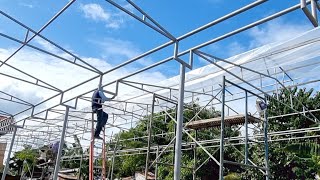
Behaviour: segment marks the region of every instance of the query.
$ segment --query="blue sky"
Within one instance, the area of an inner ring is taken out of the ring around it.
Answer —
[[[41,34],[51,40],[81,57],[91,64],[105,71],[127,60],[168,41],[168,39],[135,19],[120,11],[106,1],[96,0],[87,1],[79,0],[73,4],[57,19],[48,27]],[[184,34],[254,1],[250,0],[233,1],[229,0],[174,1],[166,0],[151,1],[135,0],[134,2],[143,10],[177,38]],[[204,50],[222,58],[226,58],[272,42],[285,40],[312,28],[311,24],[300,9],[280,18],[204,48]],[[64,89],[89,78],[95,74],[85,73],[79,74],[80,70],[66,65],[45,55],[36,53],[29,48],[25,48],[8,62],[31,74]],[[180,43],[180,52],[187,49],[229,32],[298,3],[301,0],[284,0],[280,2],[276,0],[271,0],[259,6],[227,21],[217,25],[185,40]],[[0,10],[15,18],[33,29],[38,30],[61,9],[67,4],[67,0],[52,1],[44,0],[1,0]],[[172,62],[153,69],[135,78],[137,80],[152,82],[160,81],[178,74],[178,63]],[[173,49],[171,45],[170,47],[145,58],[110,75],[110,77],[117,78],[172,55]],[[24,40],[25,30],[0,14],[0,32],[22,40]],[[0,55],[1,61],[9,56],[19,45],[0,36]],[[54,53],[68,57],[64,53],[39,38],[35,38],[30,44],[35,45]],[[11,89],[15,95],[17,90],[19,85],[13,86],[13,82],[1,80],[0,89]],[[116,1],[123,6],[141,17],[141,15],[124,1]],[[202,60],[196,59],[194,67],[198,68],[207,64]],[[37,96],[45,98],[48,93],[38,94]],[[30,89],[30,93],[34,94],[34,89]],[[68,79],[64,77],[77,77]]]
[[[168,41],[166,38],[115,8],[105,1],[98,0],[88,1],[82,1],[80,0],[76,2],[42,33],[44,36],[82,56],[101,58],[113,64],[117,64],[129,57],[134,56]],[[196,28],[254,1],[245,0],[237,1],[209,0],[195,1],[171,1],[167,0],[155,1],[148,1],[136,0],[134,2],[176,37]],[[36,30],[37,30],[68,2],[67,0],[53,1],[25,0],[2,0],[0,9]],[[184,41],[181,46],[181,50],[185,49],[206,41],[235,29],[290,6],[300,2],[297,0],[286,0],[284,1],[270,1],[227,22],[218,25],[203,32],[198,35]],[[215,54],[222,57],[227,57],[254,47],[262,45],[262,43],[251,44],[256,40],[251,30],[241,34],[208,48],[212,50],[216,50]],[[286,25],[297,24],[311,28],[311,26],[301,11],[297,11],[274,22],[280,25]],[[0,20],[6,26],[0,26],[0,31],[22,39],[25,31],[17,26],[13,23],[9,23],[2,17]],[[119,47],[129,47],[130,51],[117,53],[117,48],[114,53],[106,51],[106,48],[112,51],[111,44],[120,44]],[[156,55],[148,60],[155,61],[167,56]],[[0,47],[8,47],[9,42],[1,40]],[[120,1],[123,6],[127,4]],[[258,27],[263,29],[266,25]],[[203,65],[201,61],[197,66]]]

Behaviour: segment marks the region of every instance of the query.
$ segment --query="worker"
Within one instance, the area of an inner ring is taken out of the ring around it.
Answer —
[[[96,128],[94,134],[94,138],[98,139],[102,139],[100,136],[100,132],[107,122],[108,118],[108,114],[103,111],[102,107],[102,103],[103,103],[109,99],[103,94],[102,88],[99,88],[93,93],[92,98],[92,111],[97,114],[97,121]]]
[[[259,113],[263,113],[267,108],[267,104],[265,102],[258,98],[256,101],[256,106],[257,110]]]

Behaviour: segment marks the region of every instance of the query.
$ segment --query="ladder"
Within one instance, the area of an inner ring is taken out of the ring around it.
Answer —
[[[89,153],[89,180],[94,180],[95,175],[94,173],[96,169],[101,169],[101,178],[98,178],[104,180],[106,179],[106,153],[105,134],[105,129],[103,126],[103,138],[104,139],[100,140],[94,138],[94,122],[95,122],[94,118],[94,114],[92,111],[91,135],[91,139]],[[98,153],[103,155],[102,156],[102,166],[95,166],[95,159],[100,159],[99,156],[100,155],[96,156],[94,154],[95,152],[99,152],[99,149],[101,149],[101,153]],[[96,143],[98,144],[95,144],[95,140],[96,140]],[[101,142],[99,144],[99,141],[103,141]],[[101,148],[99,146],[100,144]]]

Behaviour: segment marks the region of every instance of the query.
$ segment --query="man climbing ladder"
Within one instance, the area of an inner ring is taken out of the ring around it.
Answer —
[[[104,95],[102,88],[99,88],[93,93],[92,98],[92,112],[97,114],[97,121],[96,128],[94,134],[94,138],[99,139],[104,139],[100,137],[100,132],[107,122],[108,118],[108,114],[103,111],[102,104],[103,103],[109,99]]]

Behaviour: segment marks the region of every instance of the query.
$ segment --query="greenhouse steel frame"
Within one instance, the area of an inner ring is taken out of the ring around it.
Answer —
[[[318,65],[319,62],[301,65],[286,69],[274,66],[274,73],[269,73],[267,66],[268,74],[259,72],[244,65],[257,60],[252,59],[241,64],[220,58],[201,49],[249,29],[277,18],[294,11],[301,9],[313,26],[318,27],[318,21],[317,12],[320,8],[318,0],[303,0],[298,4],[263,18],[257,21],[202,43],[180,52],[179,47],[182,41],[218,24],[227,21],[231,18],[250,10],[267,2],[267,0],[258,0],[189,32],[179,37],[173,35],[131,0],[126,1],[136,10],[134,12],[112,0],[105,1],[166,38],[167,42],[122,63],[104,72],[82,59],[77,55],[40,34],[76,1],[71,0],[42,27],[38,32],[6,13],[0,10],[1,15],[25,29],[25,38],[21,40],[4,33],[0,32],[1,37],[22,45],[7,58],[0,61],[0,67],[5,66],[29,77],[25,79],[1,72],[0,75],[24,83],[30,84],[56,93],[55,95],[36,104],[26,101],[21,98],[4,91],[0,91],[0,100],[20,104],[28,107],[15,114],[11,114],[0,109],[0,115],[8,117],[1,122],[5,122],[11,119],[16,119],[14,124],[1,124],[1,132],[6,133],[0,139],[11,141],[2,178],[4,180],[8,170],[9,161],[13,151],[14,143],[17,147],[26,144],[34,144],[39,146],[43,143],[49,143],[59,139],[60,144],[53,178],[57,179],[61,161],[67,161],[68,157],[62,156],[62,150],[65,139],[74,135],[80,136],[93,130],[89,126],[92,121],[90,108],[81,109],[77,107],[79,101],[90,103],[92,99],[87,96],[96,89],[87,90],[66,99],[66,94],[85,84],[96,83],[101,89],[111,85],[115,87],[113,92],[109,91],[104,91],[115,98],[121,91],[121,86],[127,86],[144,93],[127,99],[110,99],[111,104],[103,104],[104,107],[114,109],[115,113],[110,113],[110,119],[114,122],[108,122],[105,129],[117,128],[121,131],[126,131],[144,117],[148,116],[148,135],[132,139],[145,138],[148,142],[148,146],[144,148],[126,149],[117,150],[117,146],[112,149],[102,148],[103,155],[112,158],[112,166],[108,171],[107,176],[113,178],[113,168],[115,157],[142,154],[146,154],[146,160],[145,173],[146,177],[151,167],[155,166],[155,176],[157,177],[157,164],[163,164],[174,165],[174,180],[181,180],[181,168],[188,168],[192,170],[194,179],[196,179],[196,173],[210,158],[220,166],[219,178],[223,180],[224,170],[224,164],[228,163],[253,168],[258,168],[268,180],[270,175],[268,164],[268,142],[290,140],[290,138],[282,138],[283,135],[320,131],[320,128],[309,128],[277,132],[268,132],[267,127],[268,119],[299,114],[314,122],[320,121],[312,113],[320,109],[310,110],[301,103],[303,109],[295,109],[293,105],[278,101],[292,110],[296,113],[284,114],[267,118],[266,113],[261,116],[262,128],[263,133],[250,136],[248,132],[248,98],[256,97],[267,103],[267,98],[273,98],[270,93],[276,93],[280,90],[320,82],[319,78],[311,78],[306,81],[299,82],[300,78],[291,78],[289,73],[307,66]],[[88,71],[95,73],[94,77],[89,78],[85,81],[67,89],[60,89],[8,63],[24,47],[30,48],[81,68]],[[186,99],[192,103],[197,96],[206,96],[202,109],[188,122],[194,121],[202,110],[209,106],[221,106],[221,134],[219,139],[199,140],[190,134],[191,130],[186,128],[187,123],[183,124],[183,113],[186,109],[185,105]],[[220,72],[226,73],[219,77],[220,84],[190,90],[186,88],[186,75],[188,70],[192,70],[196,56],[207,61]],[[178,62],[180,67],[178,85],[168,86],[131,81],[128,78],[171,61]],[[230,110],[236,114],[240,114],[229,103],[240,99],[245,100],[245,113],[245,136],[226,138],[224,132],[225,125],[224,121]],[[103,78],[109,74],[135,62],[145,57],[168,47],[172,48],[172,53],[166,58],[136,71],[107,83],[104,83]],[[176,122],[175,132],[164,132],[160,134],[152,134],[152,120],[158,110],[165,112],[166,116]],[[248,156],[248,147],[254,143],[263,143],[265,147],[265,163],[263,167],[250,160]],[[244,163],[224,161],[224,147],[245,145],[245,153],[239,152],[244,157]],[[71,60],[29,43],[36,37],[38,37],[74,58]],[[184,150],[194,150],[194,167],[188,167],[181,164],[181,157]],[[174,135],[169,145],[152,145],[152,137],[170,135]],[[163,153],[174,151],[174,164],[159,161]],[[205,162],[198,162],[196,156],[196,149],[201,149],[209,156]],[[37,109],[55,98],[59,98],[59,102],[43,110]],[[206,148],[215,148],[220,151],[220,160],[216,159]],[[298,44],[296,48],[318,43],[320,39]],[[104,138],[108,139],[116,144],[121,140],[105,134]],[[81,159],[91,158],[91,166],[93,166],[93,154],[82,154]],[[84,121],[83,126],[77,125],[69,127],[67,123]],[[176,118],[166,110],[171,108],[177,108]],[[184,133],[192,140],[189,142],[183,142],[181,137]],[[145,96],[151,97],[150,101],[134,101]],[[115,124],[118,118],[127,121],[121,124]],[[244,77],[246,73],[252,73],[254,78]],[[94,140],[83,137],[81,139],[89,142]],[[278,53],[280,53],[293,49],[289,47]],[[133,106],[138,109],[126,109],[127,106]],[[233,72],[236,68],[240,71],[240,75]],[[124,104],[125,108],[118,108],[118,104]],[[27,124],[35,121],[39,126]],[[300,138],[312,138],[320,136],[306,136]],[[151,154],[156,154],[155,158],[151,160]],[[187,60],[182,59],[185,55],[189,56]],[[60,117],[52,118],[52,113]],[[278,77],[279,75],[283,77],[281,82]],[[249,138],[257,140],[249,142]],[[232,88],[238,91],[230,92]],[[168,96],[161,94],[165,91]],[[64,122],[59,126],[57,122]],[[229,66],[224,66],[219,63],[223,63]],[[311,12],[307,6],[311,6]],[[89,146],[93,149],[93,143]],[[89,177],[93,180],[93,174]],[[73,133],[67,131],[72,129]]]

